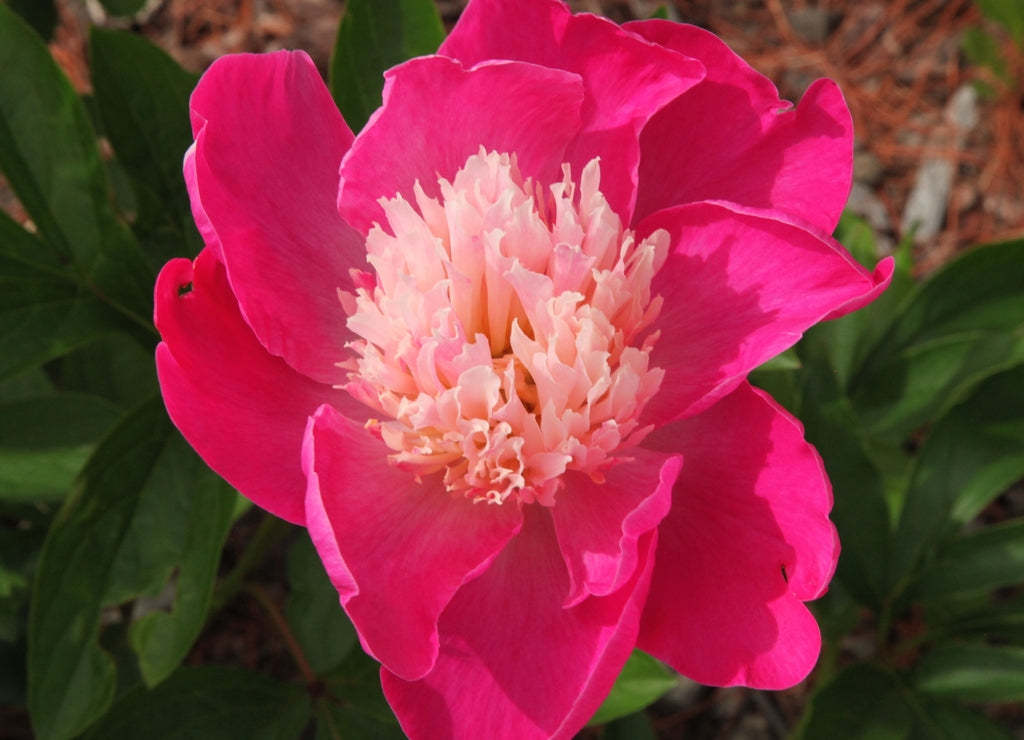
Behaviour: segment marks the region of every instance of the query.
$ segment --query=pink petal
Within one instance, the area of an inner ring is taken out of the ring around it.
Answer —
[[[462,587],[440,619],[441,651],[433,671],[419,681],[407,682],[382,668],[382,684],[388,700],[409,737],[436,740],[447,738],[570,738],[587,722],[606,695],[633,648],[637,622],[647,589],[656,531],[639,538],[637,569],[619,591],[607,597],[592,597],[569,609],[561,607],[570,585],[549,516],[542,507],[527,506],[524,527],[482,576]]]
[[[778,212],[745,209],[726,203],[695,203],[659,212],[638,227],[640,236],[662,227],[671,233],[674,249],[653,282],[652,293],[664,297],[664,307],[652,328],[662,331],[651,355],[651,364],[667,371],[657,398],[646,407],[645,420],[656,425],[700,411],[732,390],[757,366],[795,343],[807,328],[834,313],[865,302],[887,286],[894,266],[890,257],[880,263],[874,274],[868,273],[835,241]]]
[[[608,20],[591,14],[571,15],[564,3],[553,0],[525,3],[512,0],[478,0],[468,6],[453,31],[439,49],[439,54],[452,57],[468,66],[495,59],[517,60],[580,74],[585,88],[582,130],[567,150],[566,159],[577,173],[592,159],[599,155],[603,174],[602,191],[622,221],[629,223],[636,194],[637,170],[640,158],[638,139],[641,130],[654,113],[704,78],[703,65],[692,59],[641,39]]]
[[[414,202],[413,185],[418,180],[428,195],[437,197],[439,176],[450,180],[472,154],[485,150],[516,154],[521,173],[547,183],[559,180],[566,145],[579,129],[582,84],[577,76],[557,70],[513,62],[495,63],[470,70],[445,57],[421,57],[395,67],[386,73],[382,107],[374,114],[343,161],[338,206],[345,219],[365,235],[374,222],[384,223],[383,212],[377,200],[401,194],[410,202]]]
[[[803,427],[764,393],[745,384],[703,413],[655,432],[645,443],[665,450],[683,450],[686,460],[675,488],[672,509],[660,527],[656,566],[637,645],[700,683],[716,685],[742,684],[769,689],[787,688],[803,679],[814,665],[820,649],[820,635],[814,619],[802,602],[822,594],[835,568],[839,550],[836,532],[827,516],[832,504],[831,489],[818,454],[803,438]]]
[[[682,463],[682,458],[637,448],[625,452],[633,459],[612,466],[605,471],[605,482],[600,485],[581,473],[566,477],[566,489],[558,493],[555,506],[550,510],[561,551],[569,572],[571,587],[565,606],[573,606],[591,595],[605,596],[616,591],[633,575],[638,563],[637,543],[641,536],[656,527],[668,512],[671,503],[672,489]]]
[[[797,108],[781,100],[769,80],[756,72],[714,35],[696,27],[656,20],[626,24],[625,28],[654,42],[701,60],[707,69],[706,80],[668,106],[647,125],[641,137],[640,188],[637,199],[636,220],[661,209],[686,202],[719,199],[761,208],[775,208],[800,218],[831,234],[849,195],[852,173],[853,135],[851,118],[838,86],[830,80],[819,80],[809,87]]]
[[[307,527],[347,612],[356,627],[365,650],[396,674],[411,680],[424,676],[434,665],[438,649],[437,619],[456,591],[489,564],[523,524],[519,507],[474,504],[468,498],[449,495],[436,475],[418,483],[414,475],[388,464],[388,448],[360,426],[325,405],[311,417],[303,450],[303,466],[309,480],[306,503]]]
[[[155,290],[155,322],[164,341],[157,347],[157,369],[163,397],[171,419],[208,465],[256,504],[289,521],[303,524],[305,483],[299,455],[307,417],[324,401],[334,401],[354,412],[359,410],[346,394],[309,379],[265,351],[242,318],[223,267],[211,250],[205,249],[193,264],[187,259],[172,260],[160,271]]]
[[[198,225],[208,244],[221,254],[246,321],[269,352],[284,358],[294,369],[324,383],[344,382],[344,373],[336,366],[348,336],[336,289],[350,286],[348,268],[365,264],[364,240],[341,219],[335,207],[338,165],[354,139],[309,57],[301,52],[281,52],[264,55],[231,55],[218,59],[203,76],[190,101],[196,142],[186,161],[186,177]]]

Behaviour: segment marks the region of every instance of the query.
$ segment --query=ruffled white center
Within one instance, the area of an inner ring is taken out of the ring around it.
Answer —
[[[514,156],[479,150],[450,181],[439,179],[440,199],[427,197],[417,182],[414,205],[400,196],[382,201],[388,228],[376,224],[367,237],[368,260],[376,274],[354,271],[356,294],[341,293],[350,329],[360,338],[349,345],[354,357],[340,364],[350,372],[346,390],[382,415],[367,425],[393,451],[392,462],[421,476],[442,471],[447,489],[479,501],[501,503],[511,497],[552,506],[563,472],[576,469],[602,481],[602,470],[617,461],[615,453],[635,444],[648,429],[638,427],[639,414],[663,382],[663,370],[648,366],[655,335],[639,336],[658,314],[662,299],[650,296],[650,282],[666,257],[669,236],[661,230],[637,245],[599,190],[600,172],[596,158],[584,168],[577,186],[565,164],[562,181],[545,189],[520,175]]]

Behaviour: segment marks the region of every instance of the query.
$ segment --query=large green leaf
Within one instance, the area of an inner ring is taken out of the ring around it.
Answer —
[[[331,92],[349,126],[357,132],[364,126],[368,118],[382,103],[383,71],[412,57],[434,53],[446,35],[433,0],[348,0],[344,16],[341,22],[331,63],[329,81]]]
[[[405,736],[384,697],[380,683],[380,665],[359,649],[351,650],[339,667],[326,680],[326,690],[316,703],[317,730],[315,740],[402,740]]]
[[[95,298],[85,295],[57,251],[0,211],[0,379],[60,356],[109,333],[120,326],[119,318]]]
[[[102,443],[85,468],[72,495],[50,529],[34,582],[29,637],[29,707],[39,739],[68,738],[84,730],[110,706],[117,682],[114,660],[99,644],[102,611],[140,595],[153,596],[162,591],[176,571],[174,607],[169,615],[144,616],[130,634],[142,674],[151,683],[161,679],[181,660],[200,629],[211,597],[219,552],[234,505],[235,495],[197,458],[171,426],[158,399],[129,415]]]
[[[853,598],[866,605],[879,609],[888,597],[888,566],[890,543],[890,514],[882,475],[865,451],[865,445],[858,433],[857,419],[839,388],[837,376],[828,358],[828,337],[814,331],[797,347],[805,366],[799,373],[802,399],[801,414],[807,439],[816,446],[823,459],[834,493],[833,517],[843,544],[836,575]]]
[[[28,501],[61,498],[70,491],[71,484],[99,440],[119,419],[122,410],[100,398],[76,393],[65,393],[0,403],[0,499]]]
[[[148,690],[139,687],[120,698],[109,713],[86,736],[88,740],[107,740],[115,738],[145,738],[149,740],[178,740],[185,738],[227,740],[298,740],[310,718],[309,694],[299,686],[280,683],[261,675],[221,666],[182,667],[158,687]]]
[[[145,6],[146,0],[100,0],[100,2],[106,12],[115,16],[129,16],[135,14]]]
[[[141,234],[147,254],[157,268],[170,257],[189,252],[192,245],[185,242],[185,234],[193,232],[187,192],[182,174],[182,157],[192,140],[188,107],[189,96],[199,77],[182,68],[167,54],[140,35],[92,27],[90,37],[91,75],[104,130],[133,186],[139,210],[135,231]],[[167,247],[162,236],[167,231]]]
[[[881,339],[850,384],[850,394],[857,411],[872,432],[901,442],[909,433],[954,404],[986,377],[1024,362],[1024,269],[1024,239],[975,249],[945,266],[913,295],[885,336]]]
[[[842,671],[832,681],[816,690],[805,712],[796,736],[804,740],[902,740],[909,737],[913,723],[913,713],[900,696],[900,683],[894,675],[873,665],[857,663]]]
[[[926,654],[913,673],[913,683],[920,691],[941,698],[955,698],[963,701],[984,702],[1024,702],[1024,648],[975,644],[947,644],[934,648]]]
[[[589,724],[602,724],[634,713],[657,700],[678,683],[678,677],[667,669],[661,662],[641,651],[635,650],[627,661],[608,696],[592,718]]]
[[[927,565],[911,587],[910,597],[926,601],[941,601],[959,598],[965,595],[984,593],[1001,587],[1024,584],[1024,517],[998,525],[989,526],[955,540],[942,549],[938,558]]]
[[[286,617],[313,671],[320,676],[337,667],[356,644],[356,632],[341,606],[339,596],[324,568],[308,536],[301,534],[289,549],[287,560],[288,581],[291,589],[285,607]]]
[[[995,376],[981,384],[969,398],[946,414],[934,428],[921,451],[910,483],[893,543],[892,579],[894,584],[906,581],[915,565],[925,552],[975,516],[993,499],[1024,474],[1024,365]]]
[[[105,168],[96,146],[95,135],[81,102],[39,38],[23,20],[4,4],[0,4],[0,89],[0,168],[34,223],[43,242],[75,267],[76,274],[94,293],[145,328],[150,325],[152,273],[126,226],[118,220],[111,206],[111,195]]]

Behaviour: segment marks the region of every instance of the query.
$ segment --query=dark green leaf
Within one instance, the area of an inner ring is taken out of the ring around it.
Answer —
[[[832,681],[816,690],[805,712],[796,736],[805,740],[902,740],[910,735],[914,715],[900,695],[900,684],[892,674],[872,665],[858,663],[842,671]]]
[[[906,579],[923,553],[949,535],[954,529],[970,520],[996,496],[1024,474],[1024,366],[994,376],[981,384],[969,398],[949,412],[935,427],[921,451],[908,490],[893,543],[892,576],[895,584]]]
[[[1018,46],[1024,47],[1024,9],[1018,0],[978,0],[978,5],[986,17],[1003,25],[1012,35]]]
[[[287,619],[313,671],[321,675],[337,667],[356,643],[356,632],[340,604],[338,592],[332,584],[308,536],[302,535],[298,537],[289,549],[287,561],[288,579],[291,590],[285,608]]]
[[[113,334],[65,356],[51,373],[62,389],[75,390],[103,397],[124,408],[132,408],[154,395],[158,390],[152,346],[144,347],[124,334]]]
[[[28,501],[32,500],[62,498],[70,491],[71,484],[98,441],[119,420],[121,410],[100,398],[74,393],[65,393],[4,403],[0,403],[0,499]]]
[[[88,740],[106,740],[114,738],[145,738],[149,740],[177,740],[184,738],[227,740],[291,740],[299,738],[310,717],[310,700],[302,687],[276,682],[264,676],[219,665],[181,668],[157,688],[149,690],[138,688],[125,695],[87,736]]]
[[[993,640],[1020,644],[1024,644],[1024,594],[1015,598],[992,598],[986,599],[972,609],[962,610],[948,618],[943,626],[944,634],[983,637]]]
[[[1024,701],[1024,649],[1016,647],[998,646],[979,644],[946,644],[935,648],[926,654],[913,673],[913,683],[921,691],[935,696],[977,702],[1005,702]]]
[[[918,711],[911,740],[1011,740],[1009,734],[986,716],[972,711],[961,705],[952,702],[940,700],[931,700],[915,695],[914,700]]]
[[[364,126],[371,113],[381,106],[384,71],[412,57],[434,53],[444,39],[445,33],[434,3],[430,0],[348,0],[339,29],[330,69],[329,82],[332,94],[350,127],[357,132]]]
[[[0,93],[0,168],[34,223],[42,240],[64,259],[75,266],[76,274],[108,303],[117,307],[141,326],[150,327],[151,295],[154,276],[125,225],[119,222],[112,209],[105,167],[98,153],[94,134],[81,102],[43,44],[26,23],[4,4],[0,4]]]
[[[927,566],[911,587],[910,597],[926,601],[955,599],[970,594],[984,593],[1000,587],[1024,583],[1024,519],[1016,519],[997,525],[989,526],[954,541],[942,549],[940,556]]]
[[[601,736],[601,740],[657,740],[648,715],[643,712],[637,712],[614,721],[604,727]]]
[[[818,325],[811,330],[827,351],[841,389],[845,392],[851,378],[857,373],[874,344],[878,341],[896,315],[896,308],[906,297],[913,285],[911,274],[911,242],[907,240],[899,246],[894,255],[896,266],[890,285],[883,294],[866,307],[839,319]],[[834,235],[865,268],[873,270],[879,260],[874,230],[863,220],[848,213],[843,213]]]
[[[96,100],[106,133],[122,166],[132,182],[140,208],[139,220],[146,220],[145,233],[151,235],[163,227],[176,236],[177,249],[169,254],[156,237],[144,245],[157,268],[170,257],[186,253],[185,226],[191,226],[189,203],[182,172],[182,156],[192,141],[188,107],[189,96],[199,77],[182,68],[162,50],[138,35],[92,27],[90,37],[92,78]]]
[[[916,428],[954,404],[986,377],[1024,362],[1024,272],[1019,268],[1024,260],[1024,239],[975,249],[945,266],[915,293],[849,385],[855,408],[873,433],[901,441]]]
[[[37,33],[46,41],[51,41],[57,24],[58,15],[54,0],[7,0],[11,7],[28,22]]]
[[[966,28],[962,37],[961,46],[966,56],[973,64],[988,68],[992,73],[1006,81],[1010,81],[1007,73],[1006,62],[1002,56],[1000,46],[997,40],[980,28],[976,27]]]
[[[809,335],[798,348],[805,367],[800,371],[801,393],[801,415],[807,439],[816,446],[822,457],[833,488],[835,504],[832,513],[843,545],[837,569],[837,578],[853,598],[865,605],[879,608],[888,598],[888,566],[890,542],[890,514],[882,475],[865,451],[864,441],[858,436],[858,422],[847,401],[840,393],[836,374],[829,361],[826,343],[820,334]]]
[[[327,691],[317,702],[316,709],[317,725],[316,740],[402,740],[405,736],[384,697],[380,684],[379,672],[381,666],[359,649],[350,651],[340,666],[326,681]]]
[[[678,683],[677,677],[658,660],[638,650],[634,650],[621,672],[608,696],[588,724],[602,724],[632,714],[654,702]]]
[[[29,641],[30,709],[39,739],[68,738],[82,731],[105,712],[113,698],[117,679],[113,659],[98,644],[102,610],[140,595],[153,596],[160,592],[176,570],[176,595],[171,616],[145,617],[132,635],[145,679],[157,681],[180,661],[200,628],[210,599],[219,549],[234,507],[234,495],[188,448],[171,426],[159,400],[153,400],[128,417],[104,440],[83,471],[73,493],[50,529],[34,582]]]
[[[114,16],[131,16],[138,12],[145,4],[146,0],[100,0],[100,1],[106,12]]]

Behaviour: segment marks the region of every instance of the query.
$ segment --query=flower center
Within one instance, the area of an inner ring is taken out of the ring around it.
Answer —
[[[381,200],[389,229],[376,224],[367,237],[368,260],[375,274],[354,270],[355,294],[341,294],[350,329],[360,338],[350,343],[352,357],[339,364],[350,372],[346,390],[382,415],[366,425],[392,449],[391,462],[420,476],[442,472],[448,491],[499,504],[514,496],[525,503],[552,505],[563,473],[575,469],[602,481],[602,470],[618,460],[615,453],[636,444],[649,429],[638,426],[639,414],[662,383],[664,372],[647,361],[657,335],[639,336],[658,314],[662,299],[650,296],[650,282],[667,255],[668,234],[660,230],[638,244],[599,191],[600,171],[596,158],[584,167],[577,186],[566,163],[562,180],[546,189],[519,173],[514,156],[481,150],[450,181],[439,179],[440,198],[427,197],[417,181],[412,204],[400,196]]]

